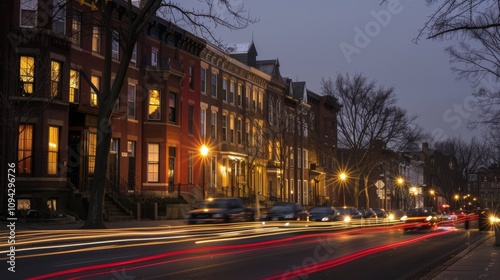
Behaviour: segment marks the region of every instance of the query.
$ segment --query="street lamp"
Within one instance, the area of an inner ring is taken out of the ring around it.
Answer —
[[[431,189],[430,191],[429,189],[429,194],[431,195],[432,199],[432,207],[435,207],[436,205],[436,196],[435,198],[436,193],[435,190]],[[437,212],[437,208],[436,206],[436,210]]]
[[[345,172],[341,172],[339,175],[339,179],[340,179],[342,185],[343,201],[343,205],[346,206],[345,199],[345,183],[347,179],[347,174]]]
[[[405,182],[404,178],[401,176],[400,176],[396,178],[396,183],[399,188],[397,190],[397,197],[396,195],[397,201],[397,206],[400,210],[401,207],[402,209],[401,204],[400,198],[401,194],[401,188],[404,186]]]
[[[200,153],[202,157],[202,190],[203,192],[202,197],[204,201],[205,199],[205,165],[206,157],[208,154],[209,150],[207,146],[206,145],[202,145],[202,146],[200,149]]]
[[[454,210],[458,210],[459,206],[458,208],[458,204],[460,196],[457,194],[454,195],[455,203],[455,207],[456,209]]]

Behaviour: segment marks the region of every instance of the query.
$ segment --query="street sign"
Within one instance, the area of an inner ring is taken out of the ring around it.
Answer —
[[[375,185],[378,189],[382,189],[385,185],[385,184],[382,180],[378,180],[375,184]]]

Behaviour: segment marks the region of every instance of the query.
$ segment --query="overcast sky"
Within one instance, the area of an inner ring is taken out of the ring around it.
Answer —
[[[312,1],[286,0],[254,0],[243,2],[249,12],[261,20],[246,29],[237,31],[217,30],[217,34],[223,39],[224,43],[240,43],[254,40],[260,60],[278,58],[281,65],[281,74],[296,81],[305,81],[309,89],[321,95],[321,79],[330,77],[335,78],[338,73],[359,73],[380,85],[387,87],[393,86],[399,101],[399,106],[407,110],[410,115],[419,115],[417,122],[436,140],[452,137],[461,137],[467,140],[480,132],[467,130],[467,121],[473,119],[474,113],[467,104],[473,98],[471,94],[473,90],[470,82],[456,79],[457,75],[451,71],[449,56],[444,52],[444,48],[453,42],[438,42],[425,39],[416,44],[412,41],[434,9],[425,6],[424,1],[401,0],[393,2],[392,6],[381,5],[375,0],[316,0]],[[243,0],[233,0],[234,5]]]

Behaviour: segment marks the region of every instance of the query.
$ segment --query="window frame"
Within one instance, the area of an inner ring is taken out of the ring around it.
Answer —
[[[97,26],[93,26],[92,33],[92,47],[91,49],[93,53],[100,54],[101,52],[101,29]]]
[[[18,163],[17,164],[17,174],[24,176],[29,176],[33,174],[33,148],[34,124],[23,124],[18,126],[18,144],[17,148],[18,152],[17,159]]]
[[[99,105],[98,99],[99,101],[98,95],[93,88],[94,87],[90,87],[90,103],[89,101],[90,106],[94,107],[98,107]],[[91,83],[98,89],[96,90],[100,90],[101,76],[91,75]],[[97,84],[95,83],[93,82],[97,82]]]
[[[132,119],[136,119],[137,117],[137,93],[136,95],[137,89],[137,85],[130,83],[128,84],[127,93],[127,117]]]
[[[162,104],[161,97],[161,91],[157,89],[149,89],[148,94],[148,120],[154,120],[158,121],[161,120],[161,102]],[[158,98],[158,104],[156,104],[152,103],[151,93],[153,92],[157,92]],[[157,115],[159,116],[155,117],[156,114],[153,115],[153,114],[156,110],[152,111],[152,107],[157,109]]]
[[[36,71],[35,66],[36,68],[35,61],[36,61],[34,56],[25,56],[21,55],[19,58],[19,78],[21,82],[21,88],[20,88],[22,96],[29,96],[34,94],[35,88],[35,77]],[[22,66],[25,65],[25,67]]]
[[[49,126],[48,133],[48,139],[47,162],[47,174],[50,175],[57,175],[57,166],[59,153],[60,141],[60,128],[56,126]]]
[[[160,144],[158,143],[148,143],[147,158],[147,182],[150,183],[156,183],[160,181]]]
[[[59,61],[55,60],[51,60],[51,70],[50,81],[51,85],[50,89],[51,89],[50,97],[53,98],[60,98],[61,96],[62,88],[61,90],[62,82],[62,63]],[[57,68],[55,67],[57,64]]]
[[[169,93],[168,112],[168,121],[171,123],[177,123],[177,94],[173,92],[171,92]]]

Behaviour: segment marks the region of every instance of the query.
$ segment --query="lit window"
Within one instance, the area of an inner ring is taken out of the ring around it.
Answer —
[[[88,173],[90,174],[94,174],[95,165],[96,153],[97,138],[97,134],[93,133],[89,133],[88,144]]]
[[[101,45],[101,33],[99,27],[94,26],[93,28],[92,41],[92,51],[96,53],[100,53]]]
[[[149,90],[149,102],[148,119],[153,120],[160,120],[160,115],[161,117],[160,111],[161,99],[159,90],[153,89],[154,90]]]
[[[90,101],[90,105],[93,106],[98,106],[98,96],[96,92],[92,86],[91,88]],[[95,87],[98,90],[100,90],[100,77],[91,75],[91,82]]]
[[[152,143],[148,144],[148,166],[147,170],[148,182],[159,182],[159,144],[150,144]]]
[[[72,32],[71,37],[72,43],[78,46],[80,46],[81,42],[81,15],[74,14],[73,16],[72,25]]]
[[[17,210],[26,210],[31,209],[31,201],[30,199],[26,199],[18,198],[17,201]]]
[[[128,92],[127,113],[128,117],[135,119],[136,117],[136,85],[132,84],[128,84]]]
[[[25,56],[21,56],[20,59],[20,73],[21,89],[21,93],[23,96],[28,95],[30,95],[34,93],[34,86],[35,66],[34,57]]]
[[[53,98],[60,97],[61,85],[61,63],[57,61],[51,61],[51,98]]]
[[[20,8],[21,12],[20,17],[20,26],[23,27],[34,27],[36,26],[37,18],[38,0],[21,0],[20,3]]]
[[[234,134],[235,130],[234,117],[232,114],[230,117],[230,132],[229,130],[230,136],[229,134],[230,142],[233,143],[234,143]]]
[[[18,152],[18,174],[23,174],[27,175],[32,174],[32,163],[33,141],[33,125],[19,125]]]
[[[51,198],[47,200],[47,209],[49,209],[51,211],[57,211],[57,199],[53,198]]]
[[[79,89],[80,83],[80,74],[78,70],[72,70],[74,69],[70,70],[70,79],[69,86],[70,86],[69,93],[69,102],[75,103],[79,103],[79,97],[80,87]]]
[[[59,129],[58,127],[50,126],[49,129],[49,133],[48,154],[48,174],[55,175],[57,172],[57,164],[59,141]]]

